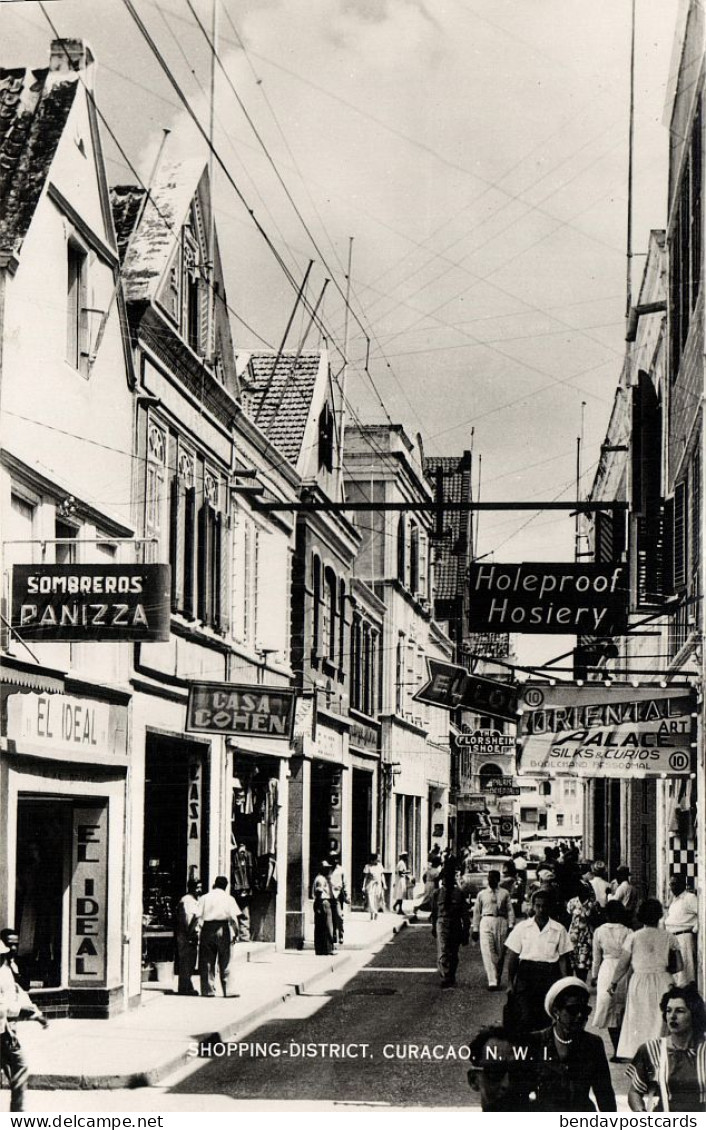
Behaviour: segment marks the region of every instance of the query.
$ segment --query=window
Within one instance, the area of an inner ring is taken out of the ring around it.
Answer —
[[[66,338],[66,359],[71,366],[79,371],[85,376],[88,368],[87,273],[88,256],[85,250],[75,240],[70,239],[67,245],[67,315]]]
[[[318,456],[319,466],[332,473],[334,456],[334,416],[330,405],[327,401],[320,414],[318,428]]]
[[[362,630],[361,620],[358,613],[354,613],[350,633],[350,701],[353,709],[360,709],[362,697],[361,692],[361,652]]]
[[[339,639],[338,662],[339,669],[341,673],[344,671],[345,665],[346,621],[346,587],[345,582],[341,579],[339,587]]]
[[[563,827],[564,823],[564,814],[560,813],[556,813],[556,821],[557,827]]]
[[[402,712],[404,700],[404,689],[405,679],[404,666],[405,644],[404,636],[401,632],[398,636],[398,640],[396,648],[395,677],[395,710],[398,715]]]
[[[57,518],[55,522],[55,537],[57,541],[55,545],[55,563],[61,565],[75,564],[77,560],[76,552],[77,548],[75,543],[78,535],[78,531],[77,527],[69,524]],[[66,544],[70,538],[71,544]]]
[[[167,549],[165,538],[167,524],[165,510],[167,490],[166,486],[167,478],[166,468],[167,464],[167,435],[165,430],[151,420],[148,428],[145,498],[145,535],[156,540],[148,543],[147,550],[147,560],[152,562],[165,560]]]
[[[209,279],[208,255],[206,249],[207,239],[199,202],[193,201],[188,220],[182,231],[181,296],[181,331],[191,349],[205,359],[211,357],[211,290]],[[170,275],[167,302],[174,302],[179,292]]]
[[[545,781],[540,783],[539,794],[545,796],[552,796],[552,785],[550,781]]]
[[[547,830],[547,815],[546,811],[539,811],[538,814],[538,830]]]
[[[406,582],[406,522],[403,514],[399,519],[397,531],[397,579],[404,585]]]
[[[314,554],[312,568],[312,654],[315,661],[323,657],[321,642],[321,562],[318,556]]]
[[[563,781],[563,793],[565,798],[576,798],[577,794],[577,784],[576,780],[567,780],[569,779]]]
[[[172,609],[193,620],[195,614],[194,587],[195,576],[196,516],[195,462],[193,456],[182,448],[178,448],[177,472],[172,480],[170,500],[171,515],[169,555],[172,573]]]
[[[654,384],[648,373],[639,371],[638,384],[633,388],[631,453],[632,471],[632,498],[636,563],[636,598],[638,607],[650,607],[661,601],[669,582],[665,574],[666,558],[664,539],[665,526],[662,490],[662,453],[663,419],[662,405]]]
[[[337,648],[337,582],[335,574],[331,568],[327,567],[324,572],[324,596],[322,633],[325,656],[330,663],[335,664]]]
[[[409,589],[413,594],[417,594],[420,590],[419,555],[419,530],[416,524],[411,523],[410,528],[409,569]]]
[[[203,497],[198,520],[197,554],[198,570],[198,617],[204,624],[217,630],[221,628],[222,544],[222,534],[223,522],[220,506],[221,488],[217,477],[205,468],[203,480]]]
[[[701,99],[697,103],[680,182],[675,192],[669,239],[669,267],[671,380],[676,380],[682,355],[688,336],[692,313],[700,290],[702,249],[702,122]]]

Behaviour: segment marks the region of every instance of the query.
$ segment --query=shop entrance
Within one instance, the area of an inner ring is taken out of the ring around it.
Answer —
[[[341,802],[342,770],[339,766],[321,761],[313,761],[311,776],[310,835],[309,882],[310,886],[322,860],[327,859],[332,851],[342,852],[342,806]]]
[[[14,924],[19,936],[18,964],[23,981],[32,989],[59,987],[62,983],[63,936],[64,904],[70,882],[71,852],[72,801],[68,799],[22,796],[18,797],[17,816],[17,861]]]
[[[231,889],[245,915],[239,923],[239,936],[244,940],[275,942],[277,881],[277,832],[279,809],[279,759],[263,756],[253,757],[237,752],[234,759],[231,818]]]
[[[204,818],[207,789],[207,762],[203,745],[148,734],[146,750],[145,777],[143,880],[143,961],[148,967],[151,963],[171,960],[173,956],[174,916],[176,905],[185,892],[189,878],[200,878],[206,886],[205,866],[207,858],[207,823]]]
[[[349,881],[349,888],[353,906],[362,908],[364,904],[362,885],[364,867],[368,862],[371,849],[372,825],[372,803],[373,793],[372,786],[373,776],[369,771],[352,768],[352,814],[351,875]]]

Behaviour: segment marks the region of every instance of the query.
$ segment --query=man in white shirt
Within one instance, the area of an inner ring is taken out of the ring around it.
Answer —
[[[344,872],[337,852],[330,852],[331,869],[329,879],[332,895],[331,905],[334,933],[334,944],[343,944],[344,928],[344,912],[343,908],[348,899],[346,888]]]
[[[673,895],[664,922],[666,930],[675,936],[682,955],[683,969],[675,975],[675,984],[680,987],[696,981],[695,952],[695,944],[698,919],[698,909],[697,896],[686,889],[686,879],[680,874],[674,874],[670,881],[670,888]]]
[[[475,901],[472,924],[472,936],[475,941],[480,940],[480,950],[490,992],[500,988],[504,958],[504,945],[509,930],[515,926],[515,915],[509,892],[500,886],[500,872],[492,869],[487,876],[487,886],[478,893]]]
[[[508,952],[508,1010],[513,1032],[527,1033],[546,1027],[548,1018],[544,1010],[544,999],[549,988],[559,979],[571,975],[569,955],[574,948],[563,925],[549,917],[550,894],[540,888],[532,897],[533,916],[518,923],[508,936],[505,945]]]
[[[218,963],[220,979],[224,996],[228,995],[226,980],[231,954],[231,946],[237,935],[237,922],[241,912],[234,898],[227,893],[228,879],[224,876],[218,876],[214,881],[212,890],[203,895],[198,904],[198,919],[200,926],[200,953],[199,968],[201,983],[201,995],[205,997],[216,996],[216,963]],[[235,927],[236,934],[232,934],[231,926]]]
[[[20,1112],[24,1111],[24,1101],[29,1071],[21,1046],[17,1037],[15,1023],[22,1012],[28,1012],[31,1019],[35,1019],[46,1028],[48,1023],[41,1012],[17,981],[12,966],[12,949],[0,939],[0,1063],[9,1083],[11,1093],[10,1112]]]

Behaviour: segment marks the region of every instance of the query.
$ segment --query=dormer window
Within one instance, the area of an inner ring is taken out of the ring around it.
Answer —
[[[319,432],[318,451],[319,467],[331,472],[333,468],[334,448],[334,419],[331,405],[327,402],[324,406],[319,417]]]

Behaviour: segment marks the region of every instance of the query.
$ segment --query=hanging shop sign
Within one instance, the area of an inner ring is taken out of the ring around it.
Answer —
[[[486,792],[494,796],[520,796],[520,787],[515,785],[514,778],[503,776],[502,777],[492,778],[483,784]]]
[[[531,776],[545,775],[556,771],[582,777],[603,776],[617,778],[642,779],[658,776],[683,776],[693,772],[696,705],[695,692],[690,685],[674,685],[664,688],[653,685],[644,686],[563,683],[556,685],[526,683],[523,689],[519,730],[521,751],[518,757],[518,773]]]
[[[485,795],[481,793],[477,794],[460,794],[457,798],[457,811],[485,813],[487,808]]]
[[[186,728],[188,732],[239,735],[289,741],[292,735],[294,722],[295,692],[287,688],[239,685],[227,683],[194,682],[190,684],[189,691]]]
[[[469,626],[472,632],[509,632],[555,634],[590,634],[604,636],[623,634],[627,628],[627,568],[623,565],[544,563],[526,563],[506,564],[474,563],[469,566],[470,603]]]
[[[464,668],[427,658],[428,680],[412,697],[417,701],[447,709],[465,708],[496,717],[516,721],[518,698],[516,685],[469,674]]]
[[[74,985],[103,985],[106,979],[108,844],[108,806],[104,805],[74,806],[72,832],[72,874],[70,888],[71,910],[69,917],[69,984]]]
[[[24,640],[85,642],[162,641],[169,639],[171,575],[169,565],[51,565],[13,565],[12,626]]]
[[[516,740],[514,736],[495,730],[478,729],[459,733],[454,736],[455,745],[459,748],[469,748],[472,752],[484,755],[504,756],[514,751]]]

